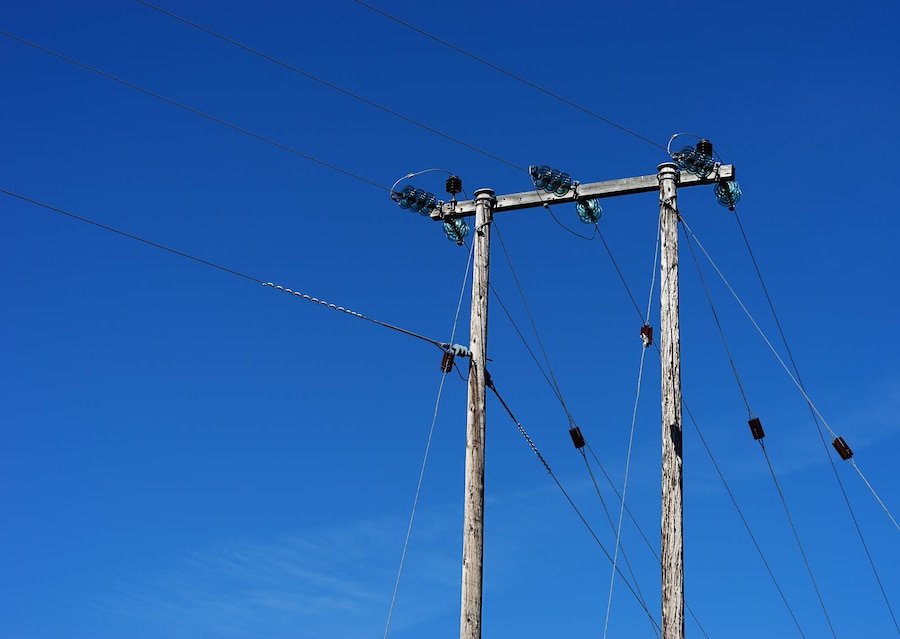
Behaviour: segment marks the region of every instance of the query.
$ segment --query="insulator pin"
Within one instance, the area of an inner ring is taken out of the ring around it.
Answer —
[[[584,447],[586,443],[581,432],[579,427],[575,426],[575,427],[570,428],[569,432],[572,439],[574,445],[576,449],[580,449]]]
[[[653,330],[652,326],[646,324],[641,327],[640,332],[640,336],[643,342],[645,348],[649,347],[653,342]]]
[[[853,452],[842,437],[836,437],[832,443],[842,460],[848,460],[853,457]]]
[[[765,434],[759,418],[754,417],[747,421],[754,439],[759,440],[764,438]]]
[[[440,367],[442,372],[446,374],[452,371],[455,356],[453,352],[444,352],[443,355],[441,365]]]

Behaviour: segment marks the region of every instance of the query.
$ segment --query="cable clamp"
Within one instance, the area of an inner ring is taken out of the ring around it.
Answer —
[[[471,357],[471,351],[467,348],[458,344],[443,344],[441,345],[444,350],[440,367],[441,371],[446,374],[452,371],[455,357],[457,356],[464,357]]]

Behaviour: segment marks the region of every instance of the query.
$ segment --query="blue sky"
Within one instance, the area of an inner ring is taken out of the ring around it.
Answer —
[[[439,225],[396,207],[387,189],[406,174],[434,168],[459,174],[468,197],[483,186],[508,194],[532,188],[524,166],[548,163],[585,182],[654,174],[672,134],[688,132],[710,138],[723,162],[734,164],[744,196],[737,210],[810,398],[829,426],[853,447],[856,464],[895,518],[900,511],[895,452],[900,444],[897,322],[893,156],[899,140],[895,3],[700,4],[377,2],[373,5],[630,130],[625,132],[353,2],[173,3],[159,6],[424,125],[411,123],[169,17],[141,3],[33,1],[3,8],[0,188],[247,275],[214,268],[2,193],[3,385],[0,466],[0,636],[14,638],[379,638],[384,631],[425,449],[438,405],[424,479],[388,636],[398,639],[458,634],[466,383],[439,370],[440,351],[427,343],[258,284],[272,282],[437,340],[467,342],[466,249],[446,240]],[[640,320],[616,268],[642,308],[652,288],[658,203],[652,194],[606,199],[599,227],[615,265],[598,237],[587,242],[561,227],[590,235],[568,206],[520,211],[497,215],[491,279],[513,322],[492,298],[488,349],[496,387],[609,552],[616,542],[582,458],[571,446],[566,415],[545,379],[546,365],[516,284],[517,278],[568,408],[619,492],[623,486],[641,356]],[[831,636],[761,449],[746,428],[748,414],[693,261],[682,234],[683,387],[687,403],[798,623],[791,618],[690,420],[685,423],[686,597],[709,637]],[[603,636],[612,565],[494,397],[489,403],[484,636]],[[803,396],[696,244],[703,275],[752,411],[763,421],[770,458],[836,637],[890,637],[898,634]],[[735,217],[702,187],[679,190],[680,213],[783,360],[788,359]],[[646,352],[626,498],[645,535],[657,543],[659,503],[659,377],[656,351]],[[828,448],[895,616],[900,614],[899,531],[852,466]],[[627,517],[621,542],[651,612],[658,618],[658,563]],[[654,636],[650,621],[622,581],[615,579],[607,636]],[[33,43],[242,129],[238,131],[8,37]],[[409,181],[446,199],[442,171]],[[615,495],[590,459],[613,520],[619,516]],[[538,370],[517,329],[545,368]],[[688,619],[688,637],[705,635]]]

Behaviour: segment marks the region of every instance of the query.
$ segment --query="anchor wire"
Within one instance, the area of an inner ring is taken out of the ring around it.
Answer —
[[[608,560],[612,562],[613,558],[574,501],[538,450],[536,446],[512,411],[497,390],[493,381],[489,380],[488,385],[519,430],[550,476],[583,524]],[[642,598],[619,568],[617,573],[630,591],[646,614],[656,633],[659,637],[659,625]]]
[[[447,375],[442,371],[441,378],[431,424],[428,435],[426,445],[415,492],[412,508],[404,541],[397,575],[390,603],[383,638],[387,639],[399,590],[400,583],[411,537],[415,516],[424,480],[424,476],[434,434],[438,412]],[[473,251],[470,251],[466,267],[458,303],[451,332],[449,344],[453,344],[461,310],[463,298],[468,280],[469,269],[472,259]]]
[[[179,250],[96,221],[91,219],[31,198],[0,187],[0,192],[7,195],[101,229],[187,259],[276,290],[281,291],[331,309],[374,324],[415,338],[437,346],[443,350],[450,347],[450,344],[436,340],[404,328],[384,322],[304,293],[281,286]]]
[[[613,593],[618,555],[621,544],[621,534],[626,498],[636,421],[642,383],[643,371],[647,348],[641,344],[641,353],[636,392],[628,444],[621,502],[619,512],[618,523],[615,530],[616,539],[613,562],[613,569],[610,579],[609,593],[603,633],[603,639],[607,638],[609,621],[611,614]]]

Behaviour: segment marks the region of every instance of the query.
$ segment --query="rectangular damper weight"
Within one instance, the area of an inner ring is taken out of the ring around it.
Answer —
[[[441,371],[445,373],[449,373],[453,369],[454,357],[455,357],[453,353],[448,351],[449,352],[444,352],[441,364]]]
[[[586,443],[581,432],[579,427],[575,426],[570,429],[569,432],[576,449],[580,449],[584,447]]]
[[[853,456],[853,452],[842,437],[836,437],[832,442],[834,447],[838,453],[842,460],[849,460]]]
[[[748,423],[752,434],[755,440],[759,440],[765,437],[765,434],[759,418],[754,417],[749,420]]]

